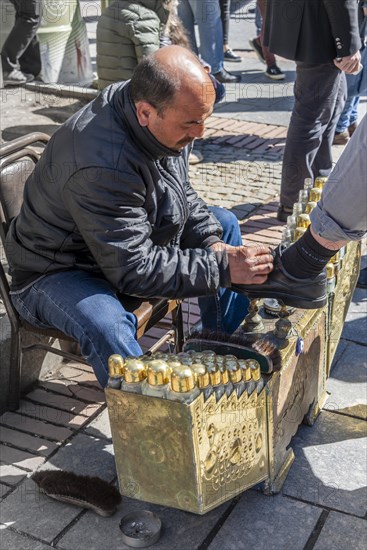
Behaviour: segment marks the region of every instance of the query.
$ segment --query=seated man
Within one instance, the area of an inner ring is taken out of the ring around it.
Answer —
[[[205,119],[212,113],[215,93],[211,79],[194,54],[178,46],[168,46],[143,59],[131,80],[109,86],[92,102],[84,107],[56,131],[26,184],[22,209],[9,228],[6,247],[12,273],[12,299],[21,316],[38,328],[56,327],[79,342],[82,353],[92,366],[101,385],[106,386],[108,357],[114,353],[137,356],[142,352],[136,340],[136,318],[124,309],[117,297],[117,292],[140,297],[182,298],[199,296],[203,326],[233,333],[246,313],[247,298],[228,289],[233,284],[263,283],[272,269],[272,257],[267,246],[243,247],[237,219],[228,212],[215,208],[215,218],[189,184],[187,160],[192,140],[203,135]]]

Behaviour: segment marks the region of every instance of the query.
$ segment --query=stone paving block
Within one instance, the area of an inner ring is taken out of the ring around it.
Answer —
[[[356,288],[353,295],[348,312],[349,313],[355,312],[359,312],[365,314],[367,314],[367,290],[365,289]]]
[[[15,485],[24,478],[28,473],[22,470],[11,464],[0,463],[0,481],[1,481],[10,485]]]
[[[48,406],[58,408],[65,411],[69,411],[73,414],[77,415],[81,415],[89,417],[95,413],[101,406],[97,404],[87,404],[69,397],[45,391],[41,389],[37,389],[27,394],[27,398],[35,402]]]
[[[75,436],[70,443],[60,449],[40,470],[55,469],[61,469],[67,471],[71,471],[79,475],[98,476],[110,482],[116,477],[116,471],[112,444],[104,438],[98,438],[80,433]]]
[[[257,491],[246,491],[209,546],[209,550],[245,550],[249,549],[264,550],[303,550],[321,514],[321,509],[304,503],[294,501],[279,495],[272,497],[268,497]]]
[[[338,411],[363,419],[367,419],[367,347],[359,345],[354,343],[350,343],[332,371],[331,376],[327,382],[326,389],[330,392],[330,396],[324,408],[331,411]]]
[[[361,519],[336,512],[331,512],[328,517],[317,540],[313,550],[336,550],[341,549],[365,550],[367,545],[367,521]]]
[[[11,487],[8,487],[8,486],[1,483],[0,484],[0,498],[2,498],[8,494],[11,490]],[[1,540],[1,532],[0,534],[0,542]],[[1,530],[1,526],[0,528]]]
[[[17,430],[5,427],[0,427],[0,440],[4,443],[12,445],[20,449],[24,449],[47,457],[58,448],[58,445],[45,439],[37,437],[17,431]]]
[[[58,543],[58,549],[69,550],[77,548],[81,550],[103,550],[107,548],[114,549],[130,549],[121,541],[121,532],[119,528],[119,523],[123,515],[141,509],[150,510],[157,514],[162,522],[162,534],[158,543],[152,547],[158,550],[186,550],[198,548],[202,542],[227,508],[229,504],[225,504],[218,508],[202,516],[184,512],[175,509],[151,504],[123,497],[123,500],[116,514],[110,518],[101,518],[89,512],[78,521],[65,535]],[[83,548],[80,547],[80,540],[83,540]]]
[[[7,464],[12,464],[31,471],[37,469],[40,465],[44,463],[45,459],[44,457],[37,456],[22,450],[15,449],[11,447],[3,445],[0,445],[0,453],[1,461]]]
[[[331,376],[333,371],[333,370],[336,366],[338,362],[341,358],[346,349],[350,344],[344,339],[340,339],[335,353],[331,367]]]
[[[50,550],[50,546],[47,545],[41,542],[22,535],[13,531],[8,528],[0,528],[0,532],[1,550]]]
[[[5,524],[10,525],[15,529],[25,534],[28,534],[49,543],[81,512],[80,508],[58,502],[42,494],[39,490],[38,486],[29,478],[19,485],[14,492],[6,497],[1,504],[0,521]]]
[[[74,414],[69,411],[64,411],[46,406],[38,403],[34,403],[30,401],[24,400],[20,402],[20,406],[18,412],[28,415],[31,417],[41,421],[51,422],[71,428],[77,429],[87,422],[88,422],[88,417]]]
[[[338,414],[323,411],[312,428],[302,425],[291,443],[296,457],[283,487],[283,494],[321,506],[363,517],[366,512],[367,491],[366,484],[367,440],[366,422],[361,420]]]
[[[344,325],[343,331],[341,337],[356,342],[367,345],[367,317],[365,312],[350,312],[346,321]]]
[[[110,423],[109,418],[108,411],[107,407],[103,412],[98,415],[87,427],[84,431],[88,434],[95,437],[104,437],[110,440],[112,436],[111,433]]]
[[[17,428],[21,430],[35,435],[42,436],[55,441],[62,442],[73,434],[72,430],[41,421],[23,415],[7,412],[0,416],[0,423],[12,428]]]

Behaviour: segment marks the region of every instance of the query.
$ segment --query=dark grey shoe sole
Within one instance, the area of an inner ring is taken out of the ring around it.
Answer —
[[[297,296],[291,296],[285,293],[273,291],[267,291],[265,290],[261,292],[257,291],[254,292],[244,291],[234,285],[232,288],[236,292],[242,294],[246,294],[250,300],[254,299],[267,298],[274,298],[282,302],[286,305],[292,307],[304,309],[319,309],[323,307],[327,304],[327,294],[321,297],[316,299],[306,299],[305,297]]]

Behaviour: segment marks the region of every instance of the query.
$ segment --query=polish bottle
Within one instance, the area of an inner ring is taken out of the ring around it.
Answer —
[[[210,383],[210,378],[206,368],[203,364],[196,363],[191,366],[191,369],[194,374],[198,388],[203,395],[205,402],[213,393],[213,388]]]
[[[324,188],[328,178],[327,177],[319,176],[315,179],[314,187],[322,190]]]
[[[264,380],[261,375],[261,371],[260,364],[255,360],[250,360],[249,364],[251,371],[252,380],[253,380],[256,386],[256,389],[258,394],[260,393],[264,386]]]
[[[109,380],[108,378],[107,387],[114,389],[120,389],[123,378],[124,364],[124,360],[122,356],[118,354],[114,354],[109,357],[108,362]]]
[[[326,266],[327,284],[327,293],[329,294],[334,292],[336,284],[335,269],[335,267],[333,263],[329,262]]]
[[[142,394],[149,396],[155,397],[166,398],[167,392],[169,385],[169,374],[170,370],[166,362],[160,359],[155,360],[151,361],[146,364],[147,373],[147,377],[142,383]]]
[[[322,189],[315,187],[310,190],[310,194],[309,196],[310,202],[314,202],[318,203],[321,198],[322,193]]]
[[[216,401],[218,401],[222,397],[225,392],[225,388],[222,384],[222,380],[221,373],[220,369],[215,365],[209,367],[206,365],[207,370],[209,374],[210,382],[213,388],[213,391],[216,397]]]
[[[138,359],[130,359],[125,362],[124,373],[124,379],[121,384],[121,390],[124,391],[141,394],[142,392],[142,383],[146,376],[146,368],[145,364],[142,360]]]
[[[232,368],[228,370],[230,380],[233,385],[234,390],[236,393],[238,398],[240,397],[245,390],[246,389],[246,385],[244,380],[243,379],[242,374],[242,370],[239,365],[237,368]]]
[[[200,395],[200,391],[196,384],[194,374],[189,366],[182,366],[180,367],[175,367],[172,371],[171,376],[170,385],[167,391],[167,399],[183,403],[188,404],[195,400]]]
[[[317,206],[317,202],[309,201],[306,206],[305,212],[306,214],[310,214],[315,207]]]
[[[256,385],[253,379],[252,378],[252,373],[251,368],[248,362],[249,360],[246,361],[246,366],[243,370],[243,378],[245,382],[246,386],[246,390],[249,396],[252,394],[256,387]]]

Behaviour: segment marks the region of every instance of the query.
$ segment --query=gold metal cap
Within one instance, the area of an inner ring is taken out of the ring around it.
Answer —
[[[229,381],[229,374],[227,369],[226,368],[222,368],[220,369],[221,379],[221,383],[224,384],[228,383]]]
[[[191,369],[194,374],[195,379],[197,384],[200,389],[202,389],[210,385],[210,378],[206,368],[205,365],[197,363],[191,366]]]
[[[237,383],[241,381],[242,379],[242,372],[241,368],[238,367],[237,369],[228,369],[229,377],[230,381],[233,383]]]
[[[317,202],[311,201],[309,201],[306,205],[305,209],[305,213],[308,214],[310,214],[315,207],[317,206]]]
[[[168,360],[167,361],[167,365],[168,365],[170,369],[174,369],[173,368],[182,366],[182,363],[177,359],[172,359]]]
[[[311,223],[310,216],[304,212],[297,217],[297,227],[300,228],[307,228]]]
[[[124,375],[126,383],[136,383],[140,382],[146,378],[146,368],[144,362],[138,359],[128,359],[125,364],[124,371]]]
[[[340,261],[340,255],[339,250],[330,260],[330,262],[334,264],[338,264]]]
[[[207,365],[208,374],[209,372],[209,377],[211,385],[215,386],[221,384],[221,372],[217,366],[216,365],[209,367]]]
[[[295,241],[299,239],[307,230],[307,228],[303,227],[297,227],[295,231]]]
[[[315,179],[314,186],[316,188],[323,189],[326,183],[328,178],[320,176]]]
[[[251,370],[250,366],[247,365],[242,371],[242,375],[243,379],[245,382],[249,382],[250,381],[252,377]]]
[[[251,360],[250,359],[249,364],[251,371],[251,376],[254,381],[256,381],[260,380],[261,376],[261,372],[260,365],[257,360]]]
[[[322,193],[322,189],[314,187],[314,188],[311,189],[310,192],[309,198],[310,202],[316,202],[316,203],[320,200]]]
[[[149,384],[154,385],[166,385],[169,381],[169,368],[166,362],[160,359],[156,359],[151,361],[146,364],[147,372],[147,379]]]
[[[334,278],[335,276],[335,267],[333,263],[329,262],[326,266],[326,271],[327,279],[329,280]]]
[[[194,374],[190,367],[186,366],[182,366],[180,367],[176,367],[172,370],[171,377],[171,387],[173,391],[182,393],[187,392],[195,388],[195,381]]]
[[[122,356],[118,354],[114,354],[109,357],[108,362],[108,366],[109,376],[112,377],[116,376],[121,376],[123,375],[124,367],[124,360]]]

